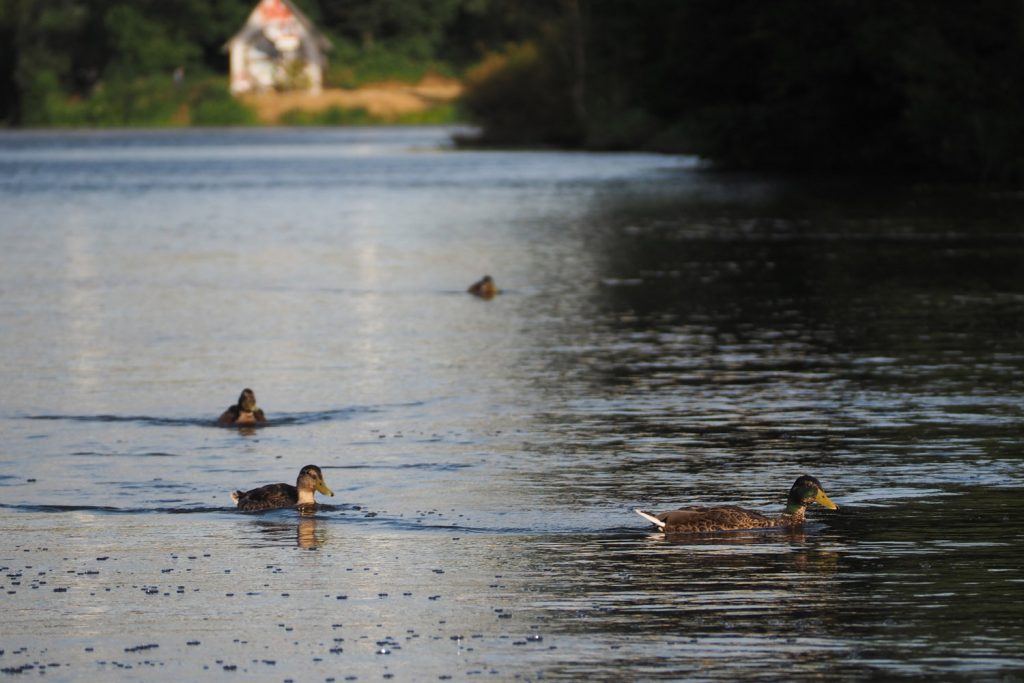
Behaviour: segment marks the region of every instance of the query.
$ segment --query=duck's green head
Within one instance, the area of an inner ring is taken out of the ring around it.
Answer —
[[[790,515],[801,511],[808,505],[812,503],[817,503],[831,510],[838,509],[838,505],[831,501],[824,491],[819,481],[814,477],[807,475],[803,475],[796,480],[789,492],[785,512]]]
[[[333,491],[325,484],[322,473],[319,467],[314,465],[308,465],[302,468],[298,477],[297,484],[298,489],[314,490],[322,494],[334,497]]]
[[[251,412],[255,411],[257,406],[254,393],[250,388],[245,388],[241,393],[238,400],[238,407],[243,412]]]

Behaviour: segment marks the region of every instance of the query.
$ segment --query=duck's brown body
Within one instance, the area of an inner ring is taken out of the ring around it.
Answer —
[[[661,513],[653,516],[663,524],[662,528],[667,532],[689,532],[696,533],[729,530],[751,529],[795,526],[803,523],[805,515],[781,515],[772,517],[734,506],[728,506],[708,508],[694,506]]]
[[[320,468],[314,465],[306,465],[300,472],[295,486],[285,483],[276,483],[245,491],[234,491],[230,496],[240,510],[247,511],[267,510],[297,506],[303,507],[316,506],[314,492],[318,491],[325,495],[334,496],[333,492],[325,485]]]
[[[494,281],[490,275],[485,275],[482,279],[470,286],[467,291],[474,295],[484,299],[490,299],[498,294],[498,290]]]
[[[249,425],[267,422],[262,410],[257,407],[254,393],[251,389],[245,388],[240,395],[237,404],[230,406],[218,419],[218,424],[225,425]]]
[[[767,516],[757,512],[734,506],[704,507],[692,506],[655,514],[639,510],[635,511],[667,533],[700,533],[751,529],[795,527],[804,524],[806,507],[813,502],[831,509],[839,508],[826,495],[817,479],[804,475],[797,479],[789,493],[784,513],[777,516]]]
[[[272,509],[296,506],[299,501],[298,489],[294,486],[286,483],[278,483],[264,486],[244,492],[236,491],[231,495],[240,510],[248,511]]]

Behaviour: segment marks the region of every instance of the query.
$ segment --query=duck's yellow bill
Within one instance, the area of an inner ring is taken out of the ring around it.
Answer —
[[[814,499],[815,502],[829,509],[834,510],[838,509],[839,506],[829,499],[823,490],[819,489]]]
[[[333,492],[321,479],[316,486],[316,490],[322,494],[332,496],[334,496]]]

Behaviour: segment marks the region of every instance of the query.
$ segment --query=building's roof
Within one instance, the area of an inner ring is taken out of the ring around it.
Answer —
[[[267,2],[267,9],[272,12],[280,11],[285,18],[289,12],[294,17],[306,33],[312,37],[317,47],[322,50],[327,51],[333,48],[331,41],[319,31],[306,15],[289,0],[259,0],[253,9],[243,27],[224,44],[225,50],[233,43],[240,40],[248,40],[257,30],[261,29],[265,22],[261,20],[259,16],[262,6]]]

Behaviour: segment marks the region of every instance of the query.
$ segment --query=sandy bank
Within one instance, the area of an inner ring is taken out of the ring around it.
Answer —
[[[463,88],[459,81],[429,75],[417,84],[390,82],[376,83],[356,89],[329,88],[318,94],[297,91],[253,93],[244,96],[240,99],[255,111],[261,121],[270,124],[279,123],[283,114],[294,110],[315,113],[334,107],[345,109],[363,109],[373,116],[386,119],[423,111],[456,100],[462,93]]]

